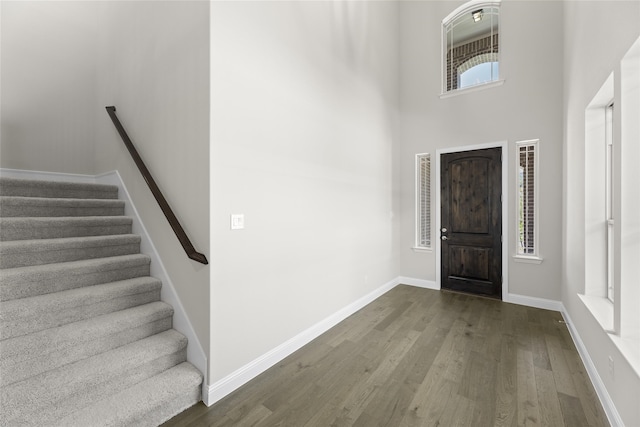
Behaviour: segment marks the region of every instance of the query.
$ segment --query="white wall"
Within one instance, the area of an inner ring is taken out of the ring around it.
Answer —
[[[561,275],[562,138],[562,2],[503,1],[500,14],[501,73],[506,82],[501,86],[441,99],[441,20],[464,2],[458,1],[413,1],[400,3],[401,33],[401,129],[402,133],[401,170],[402,205],[401,254],[403,275],[425,280],[436,281],[436,253],[416,253],[411,249],[415,240],[415,198],[414,157],[416,153],[432,153],[432,217],[438,208],[435,204],[435,154],[438,149],[503,141],[509,141],[509,155],[503,157],[508,163],[508,221],[509,249],[508,277],[509,293],[556,301],[561,299],[560,281]],[[540,256],[545,260],[539,265],[514,263],[516,222],[515,215],[515,141],[539,139],[540,171],[540,239]],[[542,32],[540,22],[531,16],[544,16],[545,24]],[[434,240],[440,237],[434,222],[432,232]]]
[[[600,326],[577,295],[585,290],[585,154],[585,109],[611,73],[619,80],[620,76],[620,61],[640,34],[640,28],[637,21],[640,16],[640,2],[608,1],[594,2],[580,1],[576,2],[565,2],[564,75],[564,113],[565,117],[563,239],[563,303],[586,347],[598,373],[624,424],[630,426],[640,425],[640,406],[637,399],[640,394],[640,380],[638,370],[640,360],[636,360],[635,370],[611,338]],[[615,368],[613,374],[609,373],[608,364],[609,355],[613,359]],[[638,303],[637,298],[633,303],[637,311]],[[617,82],[616,93],[620,86]]]
[[[215,382],[396,277],[398,273],[398,202],[394,169],[397,156],[396,114],[397,98],[397,8],[393,2],[282,2],[212,2],[211,7],[212,96],[211,233],[212,256],[210,381]],[[245,214],[245,230],[231,231],[228,219],[231,213]]]
[[[90,174],[94,173],[94,149],[95,131],[94,112],[96,108],[96,77],[97,11],[94,4],[79,2],[40,2],[2,1],[0,51],[2,56],[0,74],[2,93],[0,109],[2,113],[0,127],[0,167],[43,171]]]
[[[143,159],[196,249],[210,258],[209,239],[209,4],[201,1],[139,1],[133,2],[95,2],[100,18],[98,108],[95,119],[97,132],[96,157],[96,173],[117,169],[122,177],[173,283],[201,344],[208,356],[209,340],[209,267],[188,259],[116,131],[104,108],[114,104],[120,119]]]

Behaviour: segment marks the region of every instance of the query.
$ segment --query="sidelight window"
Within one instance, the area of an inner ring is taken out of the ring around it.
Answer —
[[[538,230],[537,222],[538,216],[537,178],[538,154],[538,140],[517,142],[517,232],[516,234],[517,238],[516,255],[524,257],[538,257],[538,240],[537,242]]]
[[[430,154],[418,154],[416,157],[416,186],[417,190],[416,195],[416,203],[417,207],[416,220],[416,242],[415,247],[418,249],[430,249],[431,247],[431,171]]]

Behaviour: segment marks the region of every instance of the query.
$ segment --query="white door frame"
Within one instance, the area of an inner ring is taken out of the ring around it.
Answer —
[[[441,241],[440,237],[441,223],[441,163],[440,159],[442,154],[463,152],[498,147],[502,149],[502,255],[502,300],[506,302],[508,294],[508,244],[509,240],[508,233],[509,229],[508,212],[509,201],[508,182],[508,166],[509,160],[508,145],[507,141],[500,141],[482,144],[436,149],[435,178],[435,202],[436,210],[435,221],[436,227],[435,240],[436,286],[441,290]]]

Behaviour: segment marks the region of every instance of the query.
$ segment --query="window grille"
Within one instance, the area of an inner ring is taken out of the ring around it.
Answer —
[[[499,75],[500,30],[499,25],[500,0],[482,2],[475,0],[471,0],[455,10],[442,21],[442,38],[443,42],[442,59],[443,72],[442,93],[498,81]],[[463,79],[462,74],[466,71],[468,72]],[[476,67],[482,64],[487,64],[487,66]]]
[[[431,248],[431,200],[430,177],[431,173],[430,166],[430,154],[419,154],[417,157],[417,163],[416,165],[417,171],[417,238],[416,247],[423,248]]]
[[[517,234],[518,238],[517,247],[517,255],[537,256],[537,228],[536,224],[537,216],[537,175],[536,171],[537,165],[537,141],[531,141],[518,144],[518,227]]]

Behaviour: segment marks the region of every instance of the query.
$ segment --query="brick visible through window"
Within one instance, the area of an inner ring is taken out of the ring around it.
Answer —
[[[497,62],[499,46],[498,43],[498,35],[497,33],[454,48],[447,51],[446,64],[446,87],[447,91],[458,89],[460,76],[463,72],[475,65],[487,62]]]

